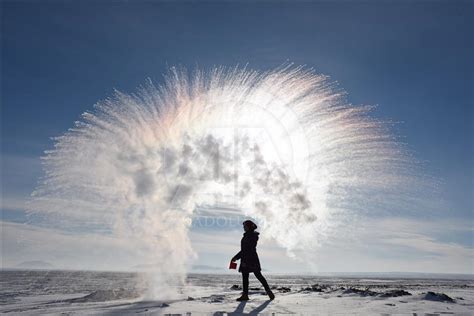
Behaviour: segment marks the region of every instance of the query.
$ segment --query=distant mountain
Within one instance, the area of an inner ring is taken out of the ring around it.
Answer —
[[[276,273],[274,274],[288,275],[311,276],[309,275],[324,277],[330,277],[353,278],[365,278],[372,279],[376,278],[393,279],[467,279],[474,280],[474,274],[439,273],[413,272],[317,272],[319,273],[311,272],[298,272],[296,273]]]
[[[43,261],[37,260],[33,260],[31,261],[25,261],[17,265],[16,264],[16,268],[21,269],[52,269],[55,267],[51,263]]]
[[[191,267],[191,271],[213,271],[218,272],[216,271],[221,271],[225,270],[224,268],[220,267],[205,265],[194,265]]]
[[[150,270],[157,266],[154,264],[138,264],[140,265],[135,265],[130,268],[133,270]]]

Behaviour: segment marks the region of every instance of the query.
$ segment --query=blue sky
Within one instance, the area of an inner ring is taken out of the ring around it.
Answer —
[[[376,105],[373,115],[384,120],[399,122],[393,130],[424,164],[428,173],[441,180],[440,197],[443,206],[412,217],[410,223],[399,224],[420,240],[419,253],[438,251],[448,258],[430,269],[439,272],[469,272],[469,262],[443,271],[442,264],[472,258],[474,194],[473,154],[474,120],[473,111],[474,57],[474,4],[468,1],[353,1],[297,3],[273,2],[249,3],[178,3],[139,2],[79,3],[50,1],[46,3],[3,1],[2,6],[2,106],[1,110],[2,208],[6,243],[15,240],[15,233],[26,227],[6,222],[24,222],[25,218],[22,203],[31,192],[42,173],[38,157],[53,145],[50,137],[58,136],[71,127],[84,111],[90,110],[97,101],[112,95],[114,89],[132,93],[147,77],[158,83],[162,81],[162,74],[172,65],[208,68],[214,65],[244,65],[261,70],[271,69],[287,62],[314,68],[318,72],[328,75],[347,91],[350,103]],[[404,251],[394,252],[395,260],[384,254],[374,256],[386,263],[389,270],[419,271],[423,269],[422,260],[413,255],[413,265],[401,260]],[[5,265],[29,259],[27,249],[22,253],[11,251]],[[203,242],[201,264],[211,264],[219,254],[208,252]],[[353,253],[362,266],[373,258],[365,256],[363,248]],[[428,223],[423,229],[407,228],[416,221]],[[387,243],[377,248],[382,251],[387,248]],[[269,241],[269,254],[275,248]],[[342,264],[338,270],[349,270]]]

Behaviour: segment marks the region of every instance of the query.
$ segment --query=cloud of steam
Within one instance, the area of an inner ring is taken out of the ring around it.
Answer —
[[[156,87],[150,82],[136,94],[115,93],[114,97],[98,103],[93,112],[86,112],[73,128],[55,140],[55,148],[46,152],[43,158],[45,176],[33,195],[31,209],[53,217],[67,227],[87,227],[92,225],[109,227],[113,233],[133,241],[143,253],[147,264],[152,264],[157,285],[184,282],[186,264],[194,257],[188,236],[193,211],[198,204],[209,203],[209,195],[226,197],[236,207],[259,221],[266,236],[272,237],[292,255],[299,249],[313,254],[315,247],[332,233],[351,214],[389,205],[402,195],[406,195],[408,182],[415,186],[420,181],[414,174],[411,161],[382,123],[368,117],[369,107],[354,107],[345,103],[342,92],[336,89],[325,77],[300,68],[285,67],[262,73],[243,69],[214,69],[207,73],[197,71],[190,75],[172,68],[163,86]]]

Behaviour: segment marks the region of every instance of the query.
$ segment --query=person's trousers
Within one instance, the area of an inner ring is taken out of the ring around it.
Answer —
[[[243,284],[243,292],[244,294],[248,294],[249,288],[249,272],[242,272]],[[266,280],[259,270],[258,272],[254,272],[254,274],[256,277],[258,279],[265,289],[267,293],[270,292],[270,289],[268,284]]]

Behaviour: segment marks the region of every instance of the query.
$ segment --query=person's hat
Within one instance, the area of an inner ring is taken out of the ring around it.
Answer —
[[[243,222],[243,225],[248,227],[252,230],[253,230],[257,229],[257,225],[252,221],[251,220],[247,220]]]

